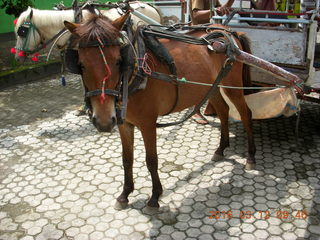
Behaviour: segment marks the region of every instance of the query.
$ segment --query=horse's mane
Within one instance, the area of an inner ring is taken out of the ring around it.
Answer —
[[[31,22],[38,27],[44,26],[44,25],[49,27],[50,29],[50,26],[57,27],[57,23],[61,23],[61,27],[64,27],[63,22],[64,20],[72,22],[74,22],[74,11],[72,10],[67,10],[63,11],[57,10],[46,10],[32,9],[33,13],[33,18],[32,16]],[[27,10],[22,13],[21,14],[18,19],[15,29],[16,30],[27,19],[30,14],[31,10],[30,6]]]
[[[112,41],[119,37],[120,31],[113,26],[111,21],[109,18],[92,14],[89,18],[84,24],[79,26],[76,30],[76,33],[79,37],[79,41],[84,42],[94,41],[98,39],[98,38],[103,39],[108,41]]]

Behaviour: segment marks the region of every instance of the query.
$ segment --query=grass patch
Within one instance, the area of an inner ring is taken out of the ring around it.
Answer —
[[[53,63],[57,63],[61,61],[58,60],[50,60],[52,61],[45,62],[35,63],[31,65],[25,65],[17,66],[16,68],[5,71],[1,71],[0,73],[0,77],[1,77],[15,73],[20,72],[25,70],[29,70],[43,66],[48,65]]]

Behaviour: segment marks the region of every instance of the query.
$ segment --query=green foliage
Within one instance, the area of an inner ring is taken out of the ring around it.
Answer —
[[[34,0],[1,0],[0,4],[0,8],[5,9],[6,14],[11,15],[15,15],[13,16],[17,17],[30,6],[32,7],[34,6],[33,4]]]

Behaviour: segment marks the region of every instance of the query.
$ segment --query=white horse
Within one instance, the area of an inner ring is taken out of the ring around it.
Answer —
[[[30,7],[20,15],[16,22],[15,29],[16,39],[16,46],[12,51],[15,55],[16,59],[20,61],[24,61],[27,55],[35,52],[44,47],[42,44],[55,37],[58,33],[64,29],[64,21],[75,22],[75,15],[74,10],[46,10],[32,9]],[[135,2],[130,2],[130,7],[135,11],[137,11],[159,23],[161,23],[162,18],[160,12],[150,5],[142,2],[137,1]],[[107,10],[102,10],[101,13],[109,18],[113,20],[121,16],[122,12],[121,8],[114,8]],[[59,49],[63,49],[67,44],[68,40],[70,37],[70,33],[67,33],[56,41],[56,45]],[[143,20],[132,14],[133,25],[137,26],[140,24],[146,24]],[[83,20],[88,19],[89,13],[88,9],[82,11]]]

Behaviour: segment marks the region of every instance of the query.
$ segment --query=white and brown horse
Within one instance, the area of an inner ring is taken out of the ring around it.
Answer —
[[[21,14],[15,23],[16,44],[14,50],[12,50],[17,60],[24,61],[27,55],[31,54],[44,47],[42,44],[51,39],[64,28],[63,21],[75,22],[75,10],[42,10],[29,8]],[[138,12],[159,23],[161,23],[162,17],[158,9],[146,3],[136,1],[134,2],[130,2],[130,8]],[[101,14],[111,19],[115,19],[121,16],[123,12],[120,8],[112,8],[108,10],[101,10]],[[57,40],[56,45],[59,49],[63,49],[67,45],[68,39],[71,37],[69,32]],[[136,26],[146,23],[144,21],[136,16],[132,15],[133,25]],[[87,10],[81,10],[84,22],[88,17],[90,12]],[[26,28],[21,28],[22,25]]]

